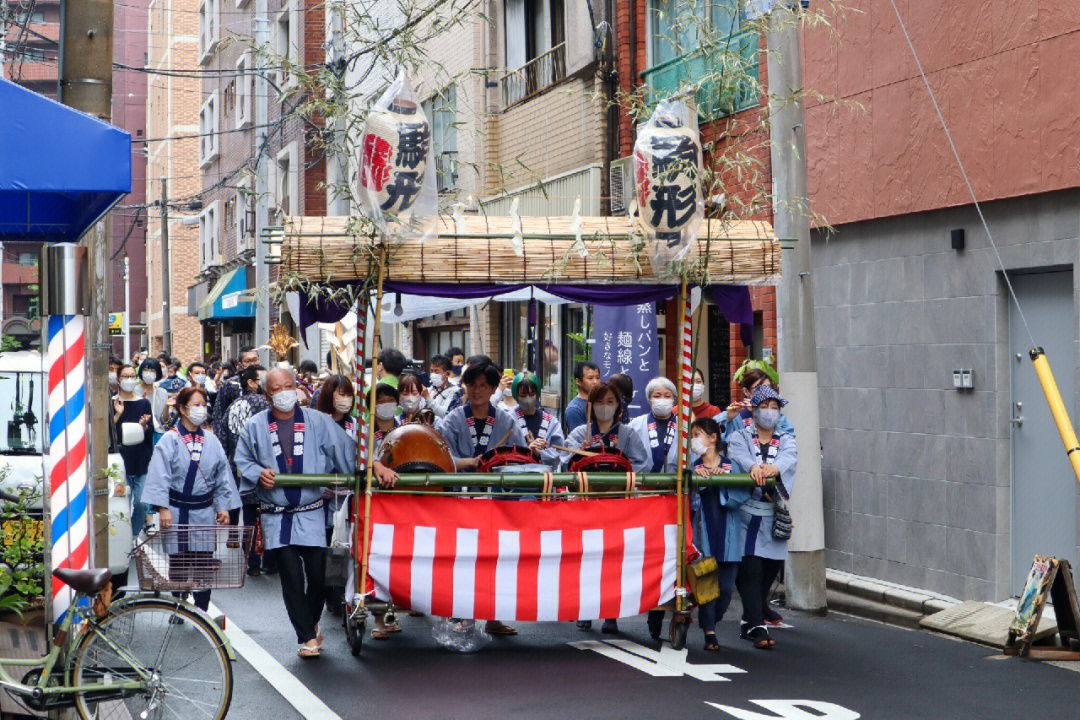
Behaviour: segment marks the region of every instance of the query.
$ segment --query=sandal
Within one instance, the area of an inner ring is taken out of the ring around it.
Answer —
[[[398,633],[402,632],[402,628],[399,624],[395,622],[396,623],[387,624],[385,627],[386,632],[391,633]]]
[[[615,634],[619,633],[619,629],[617,621],[614,619],[605,619],[601,628],[601,633],[606,634]]]
[[[763,626],[758,626],[749,631],[746,638],[753,643],[756,649],[767,650],[772,649],[775,645],[775,641],[770,637],[767,629]]]
[[[517,635],[518,631],[514,628],[499,621],[490,621],[486,624],[485,631],[493,635],[510,636]]]
[[[391,634],[389,630],[385,629],[373,628],[371,631],[371,638],[378,640],[388,640]]]
[[[319,647],[310,647],[306,645],[301,645],[298,650],[298,656],[303,659],[312,659],[320,657],[321,651]]]
[[[706,633],[704,636],[704,650],[711,652],[718,652],[720,649],[715,633]]]
[[[321,649],[323,645],[324,639],[320,628],[318,624],[316,624],[315,629],[316,636],[315,638],[318,648]]]
[[[592,620],[582,620],[576,622],[577,629],[581,631],[590,631],[592,627]]]

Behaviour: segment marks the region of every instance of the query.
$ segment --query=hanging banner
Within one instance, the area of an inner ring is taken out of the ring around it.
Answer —
[[[599,367],[601,378],[605,380],[618,372],[632,377],[635,391],[629,409],[630,418],[640,415],[646,411],[645,388],[649,381],[659,374],[658,351],[655,304],[649,303],[627,306],[593,306],[593,360]]]

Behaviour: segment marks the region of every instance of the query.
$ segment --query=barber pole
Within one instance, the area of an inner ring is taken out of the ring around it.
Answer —
[[[88,449],[87,438],[85,346],[85,317],[77,315],[49,315],[47,319],[48,427],[49,442],[48,463],[52,568],[84,569],[89,567],[90,505],[87,460]],[[73,601],[74,592],[53,576],[51,580],[51,603],[53,620],[59,620]]]
[[[683,292],[682,297],[681,358],[681,377],[679,419],[679,428],[682,439],[681,449],[683,457],[688,459],[689,444],[689,431],[691,408],[691,393],[693,381],[692,356],[692,323],[691,298],[689,293]]]
[[[355,385],[354,396],[357,400],[357,469],[360,470],[366,467],[367,442],[368,423],[364,421],[366,414],[366,395],[364,391],[364,372],[366,337],[366,304],[363,296],[357,299],[354,361],[355,365]]]

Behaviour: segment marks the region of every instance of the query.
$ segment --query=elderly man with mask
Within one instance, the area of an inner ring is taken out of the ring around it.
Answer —
[[[234,460],[241,478],[241,492],[255,491],[260,504],[266,548],[277,551],[284,603],[297,635],[299,657],[314,658],[320,655],[322,639],[318,624],[325,601],[325,516],[322,488],[281,488],[275,486],[275,477],[280,473],[302,474],[355,473],[355,441],[336,429],[331,416],[298,405],[296,381],[290,370],[276,369],[266,374],[266,392],[272,407],[251,417],[242,429]]]

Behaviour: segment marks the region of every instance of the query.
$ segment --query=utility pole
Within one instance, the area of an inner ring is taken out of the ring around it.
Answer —
[[[168,213],[167,180],[163,175],[161,179],[161,198],[160,202],[161,214],[162,288],[163,303],[162,308],[162,348],[165,353],[172,357],[171,312],[171,288]]]
[[[267,263],[267,249],[262,233],[269,224],[270,192],[268,179],[269,165],[268,135],[267,131],[270,87],[266,75],[268,71],[265,53],[255,53],[257,67],[255,87],[256,164],[255,193],[255,282],[256,312],[254,346],[264,347],[270,336],[269,311],[269,267]],[[266,49],[269,44],[268,0],[256,0],[256,9],[254,21],[256,48]],[[269,350],[261,349],[259,353],[261,364],[269,366]]]
[[[123,274],[125,286],[124,291],[124,308],[123,327],[124,349],[123,358],[125,363],[130,363],[131,356],[130,345],[130,266],[129,257],[125,255],[123,262]]]
[[[108,325],[111,274],[108,247],[111,221],[107,218],[88,231],[79,242],[87,247],[91,304],[86,333],[89,364],[87,375],[90,455],[90,486],[92,498],[90,557],[92,567],[107,564],[108,532],[108,480],[105,474],[109,438],[107,414],[111,406],[107,376],[108,359],[112,348]],[[64,0],[61,6],[61,27],[59,51],[59,97],[61,102],[107,122],[111,119],[113,39],[113,0]]]
[[[768,80],[775,232],[778,238],[795,241],[794,248],[783,252],[783,277],[777,291],[778,368],[783,396],[790,401],[786,411],[798,434],[799,462],[790,506],[794,526],[785,573],[786,601],[791,608],[809,611],[825,611],[826,605],[822,487],[813,291],[802,92],[801,25],[796,4],[787,0],[774,0],[768,21]]]

